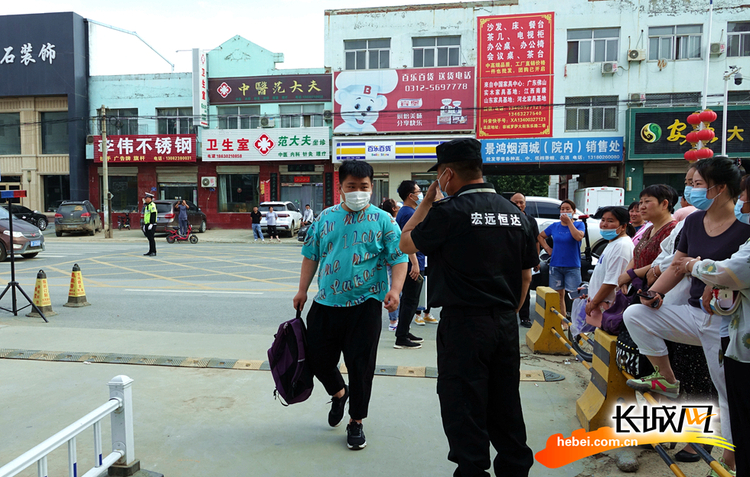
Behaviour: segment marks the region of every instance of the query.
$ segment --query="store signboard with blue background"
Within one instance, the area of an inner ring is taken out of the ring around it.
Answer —
[[[619,163],[623,161],[623,137],[578,137],[576,138],[547,138],[523,139],[482,140],[482,158],[484,164],[521,163],[599,163],[606,162]]]
[[[687,122],[687,117],[698,108],[634,108],[629,110],[628,160],[676,159],[684,159],[684,153],[692,147],[685,137],[693,129]],[[750,106],[730,106],[727,113],[727,154],[731,157],[750,157]],[[721,106],[713,106],[709,108],[718,114],[717,120],[709,124],[709,128],[713,130],[717,137],[707,145],[718,155],[721,151],[721,142],[723,123]]]

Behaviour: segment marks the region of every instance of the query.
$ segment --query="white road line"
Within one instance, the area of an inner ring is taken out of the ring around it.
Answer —
[[[183,290],[161,289],[125,289],[125,291],[130,292],[136,292],[140,293],[144,292],[161,293],[189,293],[194,294],[198,293],[203,294],[228,294],[251,295],[258,295],[265,294],[262,292],[247,292],[225,291],[199,290]]]

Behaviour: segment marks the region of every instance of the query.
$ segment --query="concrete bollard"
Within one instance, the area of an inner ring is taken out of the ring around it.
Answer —
[[[558,292],[548,287],[538,287],[536,290],[536,303],[531,316],[532,323],[532,327],[526,334],[526,343],[532,352],[544,354],[561,354],[565,355],[570,354],[568,350],[551,331],[554,327],[558,332],[562,333],[561,321],[557,314],[551,311],[553,308],[559,311],[560,307],[559,302],[560,297]]]

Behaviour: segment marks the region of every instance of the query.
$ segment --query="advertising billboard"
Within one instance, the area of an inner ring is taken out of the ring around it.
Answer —
[[[212,78],[208,79],[209,101],[212,105],[273,103],[298,102],[331,102],[331,74],[299,74],[297,75],[279,75],[229,78]]]
[[[590,137],[588,138],[544,138],[501,140],[482,140],[482,157],[484,163],[558,163],[581,162],[623,162],[623,137]]]
[[[196,162],[196,135],[191,134],[187,135],[107,135],[107,163],[147,163],[162,162],[167,163]],[[102,136],[94,136],[94,162],[102,163]]]
[[[352,134],[454,131],[471,131],[474,127],[475,71],[474,67],[443,67],[388,70],[357,70],[337,72],[334,76],[334,134]]]
[[[234,162],[249,161],[298,160],[328,160],[330,151],[329,136],[329,129],[324,126],[314,128],[274,128],[241,130],[211,129],[203,131],[202,140],[202,162],[230,161]]]
[[[548,137],[552,135],[554,20],[554,12],[542,13],[478,17],[478,60],[478,96],[477,139],[497,139],[527,137]]]

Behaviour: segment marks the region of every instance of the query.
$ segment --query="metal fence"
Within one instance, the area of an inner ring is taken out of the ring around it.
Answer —
[[[94,433],[94,448],[95,466],[86,472],[83,477],[99,476],[107,472],[112,465],[117,464],[127,465],[135,461],[134,450],[132,399],[132,379],[124,375],[119,375],[109,380],[110,397],[108,401],[67,427],[0,468],[0,477],[12,477],[36,463],[39,477],[48,477],[47,456],[56,449],[67,443],[69,477],[79,477],[76,446],[77,436],[92,426]],[[112,452],[103,457],[102,450],[101,421],[111,415]]]

